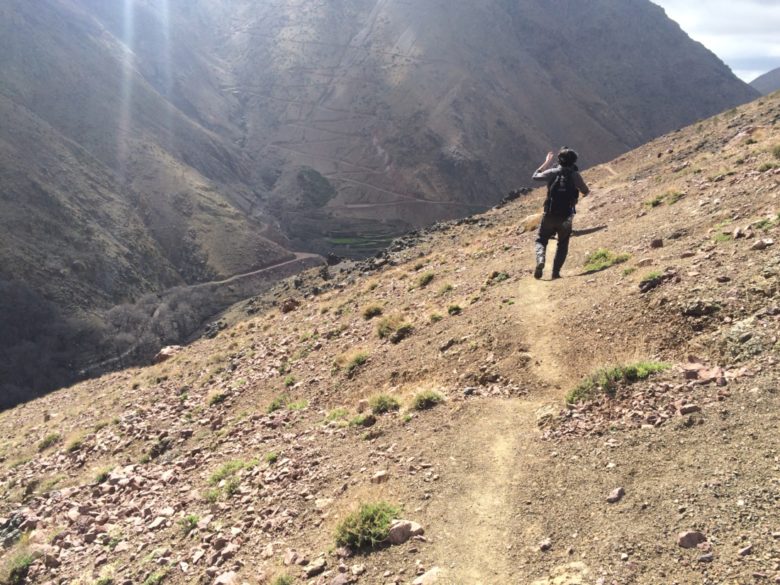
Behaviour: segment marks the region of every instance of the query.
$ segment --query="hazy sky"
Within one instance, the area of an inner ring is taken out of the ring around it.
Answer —
[[[668,16],[679,23],[692,38],[700,42],[720,57],[742,79],[749,82],[765,72],[780,66],[780,0],[651,0],[666,10]]]

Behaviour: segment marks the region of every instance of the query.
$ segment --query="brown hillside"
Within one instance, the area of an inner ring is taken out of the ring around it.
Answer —
[[[70,388],[0,414],[3,570],[22,563],[28,583],[432,583],[457,584],[734,583],[775,582],[780,578],[778,388],[780,189],[780,97],[770,97],[669,135],[584,174],[595,193],[580,204],[571,256],[559,282],[531,278],[533,233],[517,227],[539,209],[542,193],[471,219],[440,225],[418,237],[414,245],[370,263],[303,275],[232,313],[235,323],[212,340],[200,340],[160,365],[120,372]],[[380,500],[400,506],[399,516],[421,524],[425,535],[365,556],[335,547],[335,527],[360,503]],[[653,360],[667,362],[671,369],[634,384],[580,389],[581,401],[565,406],[565,396],[598,367]],[[401,410],[385,412],[368,428],[363,401],[381,393],[398,401]],[[585,274],[586,256],[600,249],[631,255],[624,263]],[[433,390],[445,399],[428,411],[411,409],[416,395]],[[698,530],[706,540],[691,550],[678,545],[678,534]],[[625,492],[612,504],[606,498],[620,486]]]

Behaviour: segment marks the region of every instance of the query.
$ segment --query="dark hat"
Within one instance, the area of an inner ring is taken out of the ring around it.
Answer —
[[[566,147],[562,147],[558,155],[558,162],[563,166],[570,166],[574,165],[578,161],[578,157],[577,153],[573,150]]]

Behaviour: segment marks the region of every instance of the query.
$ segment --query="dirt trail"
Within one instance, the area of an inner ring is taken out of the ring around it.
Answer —
[[[551,282],[527,277],[520,281],[514,317],[533,358],[531,373],[538,381],[527,399],[492,399],[472,403],[465,407],[456,421],[451,438],[447,489],[440,501],[441,510],[432,507],[436,533],[441,535],[435,544],[438,559],[445,573],[438,582],[455,585],[507,585],[517,576],[515,543],[519,540],[515,520],[522,512],[522,502],[528,498],[532,479],[528,473],[539,457],[537,415],[540,409],[559,405],[564,391],[574,376],[565,366],[566,332],[555,319],[557,302],[551,297],[551,287],[565,287],[565,281]],[[535,535],[541,528],[537,522],[524,517],[522,523],[525,534]]]

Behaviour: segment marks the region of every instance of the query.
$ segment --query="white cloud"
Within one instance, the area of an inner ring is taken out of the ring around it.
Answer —
[[[668,16],[674,20],[694,39],[705,45],[730,66],[739,77],[746,81],[751,81],[756,77],[780,65],[780,0],[711,0],[707,2],[698,2],[694,0],[651,0],[666,10]]]

